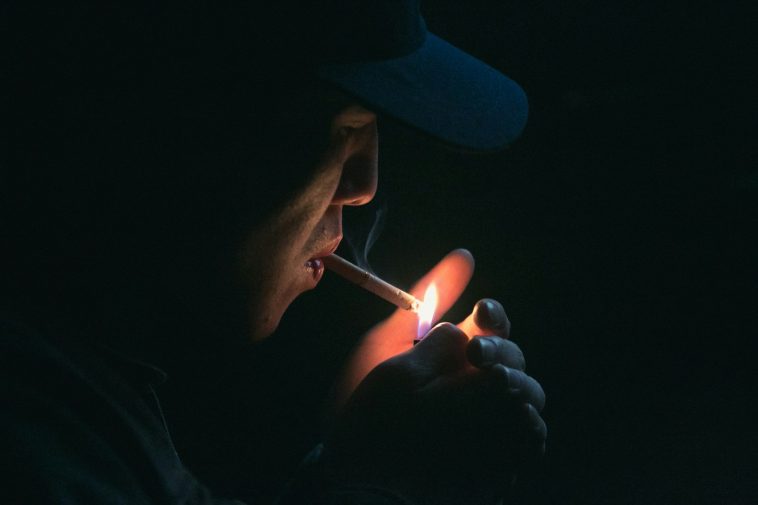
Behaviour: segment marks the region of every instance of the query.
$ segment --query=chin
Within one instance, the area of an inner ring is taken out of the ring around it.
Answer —
[[[262,320],[260,317],[256,317],[251,323],[250,328],[250,337],[252,341],[260,341],[270,336],[278,328],[281,316],[275,318],[265,317]]]
[[[288,296],[286,300],[277,299],[278,301],[274,302],[270,302],[261,307],[253,307],[250,312],[250,329],[249,333],[253,341],[258,341],[267,338],[276,331],[285,312],[295,297],[291,299]]]
[[[305,275],[305,268],[295,268],[281,269],[270,270],[267,276],[259,280],[257,284],[258,289],[253,294],[254,298],[250,302],[248,312],[249,334],[253,341],[257,341],[267,338],[277,329],[283,316],[295,299],[307,291],[313,289],[316,285],[312,274]],[[281,273],[278,275],[272,274],[275,270]]]

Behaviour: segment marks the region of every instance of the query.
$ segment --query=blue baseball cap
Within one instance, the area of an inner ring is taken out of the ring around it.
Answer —
[[[481,151],[497,150],[511,144],[522,132],[528,116],[528,100],[520,86],[497,70],[468,54],[428,31],[417,0],[343,1],[330,2],[332,10],[319,19],[332,20],[320,31],[319,52],[324,56],[318,70],[319,77],[361,100],[378,112],[386,114],[455,146]]]

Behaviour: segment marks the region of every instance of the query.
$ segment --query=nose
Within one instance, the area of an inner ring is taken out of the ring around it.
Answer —
[[[358,206],[367,204],[374,198],[377,189],[378,179],[377,161],[375,157],[359,156],[353,156],[345,162],[343,166],[342,175],[337,189],[332,200],[332,204],[339,205]]]
[[[374,125],[369,134],[348,156],[343,164],[341,178],[332,200],[332,205],[339,205],[358,206],[368,204],[373,198],[377,190],[378,178],[378,139]]]

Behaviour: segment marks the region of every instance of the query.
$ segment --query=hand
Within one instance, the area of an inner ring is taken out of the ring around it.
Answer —
[[[544,405],[544,394],[538,383],[517,368],[523,366],[523,357],[517,347],[502,339],[495,342],[494,353],[487,350],[492,337],[477,339],[478,344],[469,344],[468,336],[455,326],[445,323],[435,327],[421,343],[411,350],[383,362],[366,377],[349,401],[326,442],[325,465],[337,480],[375,485],[395,490],[419,503],[440,503],[493,504],[504,495],[523,460],[541,452],[545,439],[545,426],[538,413]],[[483,361],[499,361],[482,369],[472,366],[466,357],[473,354]]]
[[[369,333],[371,358],[376,359],[384,353],[393,356],[372,370],[351,398],[327,442],[328,467],[345,479],[383,485],[400,491],[423,503],[493,503],[502,496],[520,464],[543,453],[546,430],[539,413],[544,405],[544,394],[539,384],[524,373],[525,361],[521,350],[508,340],[510,323],[501,305],[493,300],[482,300],[458,327],[446,323],[436,326],[416,348],[410,347],[416,328],[416,317],[409,323],[396,314]],[[452,272],[455,281],[442,290],[441,313],[453,303],[467,283],[473,270],[473,261],[466,251],[453,251],[413,288],[423,290],[430,281]]]

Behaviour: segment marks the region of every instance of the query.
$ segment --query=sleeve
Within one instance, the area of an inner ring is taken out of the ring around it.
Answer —
[[[219,500],[192,477],[173,452],[167,456],[162,444],[154,444],[158,437],[148,437],[149,423],[139,429],[125,421],[122,411],[114,407],[114,400],[89,387],[63,363],[24,341],[14,343],[0,335],[0,481],[3,492],[2,503],[25,505],[77,505],[81,504],[106,505],[178,504],[187,505],[243,505],[238,502]]]
[[[8,386],[4,400],[8,400],[0,417],[0,443],[3,447],[4,461],[3,477],[7,481],[12,503],[36,504],[69,503],[129,503],[137,505],[150,502],[142,484],[104,438],[92,430],[62,401],[35,388],[16,383]]]
[[[162,503],[180,503],[184,505],[245,505],[239,501],[218,499],[206,488],[193,479],[190,483],[184,475],[176,475],[176,479],[187,481],[181,493],[173,496],[161,480],[161,473],[150,467],[151,463],[129,448],[130,440],[117,439],[93,427],[79,415],[79,410],[71,407],[69,398],[63,400],[40,389],[18,384],[4,386],[3,405],[0,412],[0,481],[5,482],[3,503],[14,505],[66,505],[81,504],[136,505]]]

